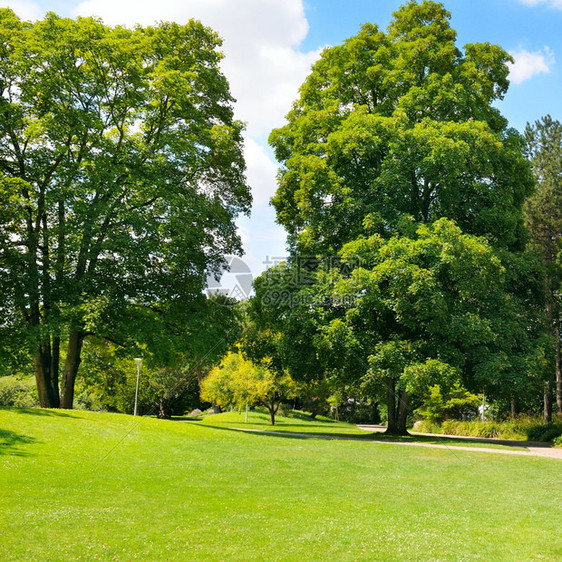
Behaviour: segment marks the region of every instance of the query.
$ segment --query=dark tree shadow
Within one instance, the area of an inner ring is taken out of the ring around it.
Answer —
[[[23,445],[35,444],[38,441],[33,437],[24,435],[8,430],[0,429],[0,456],[4,455],[19,456],[30,456],[28,452],[20,450],[19,447]]]
[[[277,431],[257,430],[237,428],[227,427],[218,425],[204,424],[198,424],[198,427],[209,429],[218,430],[240,434],[255,435],[262,437],[280,437],[290,439],[300,440],[314,438],[316,435],[294,434],[296,433]]]
[[[19,414],[39,416],[60,417],[79,419],[83,419],[80,416],[69,414],[61,411],[55,410],[36,408],[31,408],[19,409],[18,407],[17,411]],[[4,410],[15,410],[12,408],[1,408]]]

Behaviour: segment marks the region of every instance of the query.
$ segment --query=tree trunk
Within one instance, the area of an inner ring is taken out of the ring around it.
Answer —
[[[545,381],[544,386],[544,422],[549,424],[552,420],[552,384],[550,380],[549,381]]]
[[[275,416],[278,410],[279,406],[279,404],[275,405],[275,399],[272,399],[270,403],[264,402],[261,403],[266,407],[269,412],[270,416],[270,421],[271,425],[275,425]]]
[[[386,434],[391,435],[408,435],[406,426],[408,413],[409,395],[406,391],[402,390],[396,391],[396,384],[395,380],[391,378],[386,378],[387,392],[387,400],[388,420]]]
[[[554,330],[554,336],[556,339],[556,411],[560,414],[562,414],[562,349],[560,349],[560,325],[556,323],[556,327]]]
[[[398,423],[396,407],[395,379],[390,378],[386,378],[386,387],[387,409],[387,413],[388,417],[386,434],[394,435],[398,435]]]
[[[53,365],[50,344],[45,342],[40,345],[36,355],[33,361],[34,363],[36,382],[40,406],[43,408],[60,408],[60,401],[58,389],[58,376],[54,378],[52,369]]]
[[[562,393],[562,385],[560,369],[561,368],[560,361],[560,314],[556,305],[556,298],[552,286],[552,282],[548,273],[545,277],[545,291],[546,297],[545,312],[549,327],[549,331],[555,340],[555,372],[556,398],[557,408],[562,406],[562,394],[560,397],[560,405],[559,402],[559,383],[561,395]],[[544,422],[549,423],[552,419],[552,380],[545,381],[544,392]],[[549,262],[547,261],[547,267]]]
[[[517,403],[516,398],[512,398],[511,401],[511,417],[516,417],[517,413]]]
[[[158,412],[158,416],[156,416],[160,419],[170,419],[171,417],[171,406],[170,402],[163,397],[161,397],[160,396],[158,405],[159,407]]]
[[[70,334],[69,338],[67,355],[61,383],[61,408],[68,409],[72,409],[73,405],[75,380],[81,360],[81,352],[84,336],[83,332],[74,329]]]
[[[372,411],[370,423],[375,424],[380,424],[380,415],[378,407],[379,403],[374,401],[371,405],[372,409]]]
[[[407,418],[409,411],[409,394],[404,390],[400,390],[398,396],[398,408],[397,423],[398,435],[408,435],[407,426]]]

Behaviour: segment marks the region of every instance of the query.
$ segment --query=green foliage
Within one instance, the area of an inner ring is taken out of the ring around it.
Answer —
[[[562,124],[547,115],[532,126],[528,125],[526,129],[527,152],[537,183],[537,190],[527,201],[525,207],[526,224],[530,234],[530,246],[542,262],[544,269],[542,273],[544,309],[546,318],[545,331],[553,342],[550,365],[542,377],[547,383],[544,394],[545,398],[544,414],[547,421],[551,418],[551,395],[550,386],[552,381],[556,380],[556,399],[558,413],[562,413],[562,346],[561,342],[562,324],[561,315],[562,271]]]
[[[133,413],[137,373],[135,361],[129,357],[129,351],[106,341],[91,338],[85,343],[80,377],[77,386],[78,393],[75,403],[76,408],[97,409],[101,407],[110,411],[125,413]],[[173,366],[164,366],[148,353],[141,368],[138,403],[138,412],[142,415],[156,415],[161,418],[168,418],[173,415],[182,415],[187,411],[200,406],[198,373],[205,372],[205,366],[192,357],[190,362],[181,358]]]
[[[530,428],[527,432],[528,439],[532,440],[541,441],[551,441],[556,438],[562,436],[562,422],[551,422],[549,423],[542,423]]]
[[[449,391],[444,394],[439,385],[434,385],[429,388],[429,393],[424,396],[423,401],[423,406],[415,410],[415,414],[431,424],[438,424],[447,419],[470,419],[476,417],[477,413],[477,408],[482,398],[465,390],[458,382]]]
[[[517,132],[507,128],[507,122],[493,105],[507,92],[509,55],[501,48],[487,43],[466,45],[462,53],[455,45],[456,33],[449,25],[450,14],[438,3],[425,1],[420,5],[412,1],[396,11],[386,34],[373,24],[365,24],[357,35],[346,40],[342,45],[326,49],[301,88],[300,95],[288,117],[288,124],[272,132],[270,141],[281,164],[279,188],[273,200],[279,221],[288,230],[291,247],[307,254],[334,254],[348,241],[378,232],[384,235],[395,232],[404,214],[412,216],[416,221],[431,222],[443,216],[453,219],[467,233],[490,236],[498,245],[516,249],[524,246],[521,207],[533,184],[529,168],[522,155],[523,141]]]
[[[434,359],[428,359],[425,363],[409,364],[403,371],[403,378],[409,392],[415,395],[422,396],[428,389],[440,395],[442,390],[447,394],[462,391],[460,387],[460,379],[461,375],[459,371],[451,366]]]
[[[0,377],[0,407],[32,408],[38,406],[39,404],[34,378],[28,376],[24,377],[16,375]]]
[[[385,378],[397,381],[399,386],[420,397],[433,385],[438,384],[445,390],[460,381],[470,390],[482,389],[489,393],[501,394],[507,390],[503,384],[508,377],[523,378],[528,375],[526,357],[534,350],[523,307],[506,289],[504,269],[498,256],[484,239],[464,234],[450,220],[442,219],[431,226],[419,226],[415,237],[396,236],[387,241],[377,235],[348,244],[343,251],[343,257],[359,259],[362,264],[349,277],[339,276],[326,281],[336,294],[355,295],[354,300],[343,316],[335,318],[324,332],[328,345],[336,345],[341,354],[347,346],[352,351],[340,356],[340,362],[369,364],[370,368],[362,380],[375,392],[375,387],[384,387]],[[345,347],[338,339],[351,343]]]
[[[237,353],[230,352],[226,355],[218,366],[211,370],[210,374],[201,382],[201,399],[214,403],[221,407],[233,406],[239,409],[249,406],[260,404],[266,407],[270,413],[272,426],[281,402],[293,398],[297,395],[297,386],[287,373],[279,373],[269,367],[268,363],[265,359],[261,364],[255,364],[246,359],[239,350]]]
[[[123,356],[122,349],[111,342],[89,338],[84,345],[82,362],[78,387],[83,389],[88,394],[96,395],[105,408],[110,411],[126,413],[132,413],[135,388],[136,367],[134,361]]]
[[[298,403],[301,409],[310,413],[312,418],[315,418],[319,415],[328,415],[330,411],[330,398],[332,394],[332,389],[330,383],[325,379],[299,384]]]
[[[416,406],[436,383],[445,394],[457,381],[472,393],[485,391],[506,403],[516,396],[522,403],[541,377],[531,361],[546,344],[538,341],[541,331],[538,303],[540,267],[530,253],[523,253],[526,240],[521,207],[535,185],[524,154],[525,142],[493,106],[507,92],[509,55],[499,47],[485,43],[456,47],[456,33],[449,25],[450,15],[441,3],[409,2],[396,12],[386,32],[369,23],[341,45],[325,50],[303,85],[285,126],[273,131],[269,139],[281,164],[277,192],[273,199],[278,221],[288,230],[291,256],[287,264],[264,276],[255,287],[262,315],[276,334],[276,347],[289,369],[299,380],[328,377],[374,401],[386,396],[389,425],[405,425],[409,399]],[[285,281],[283,275],[297,273],[302,255],[315,256],[334,265],[311,267],[308,283]],[[271,281],[289,303],[271,302]]]
[[[481,421],[477,419],[468,421],[452,420],[446,420],[441,424],[424,421],[417,422],[413,428],[417,431],[450,435],[506,439],[540,441],[550,441],[562,434],[562,422],[545,423],[540,419],[528,416],[520,416],[503,421]]]
[[[205,401],[213,403],[222,408],[234,406],[240,409],[247,405],[252,406],[256,403],[255,384],[257,380],[256,367],[251,361],[245,359],[240,352],[235,353],[229,352],[223,359],[219,365],[212,369],[201,383],[201,398]]]
[[[91,334],[121,342],[146,339],[168,325],[163,317],[187,317],[201,295],[207,271],[221,265],[224,254],[241,251],[235,224],[237,214],[249,211],[251,196],[244,175],[242,124],[234,119],[228,84],[220,69],[220,40],[212,30],[193,20],[183,25],[168,23],[130,29],[106,26],[94,18],[65,19],[51,13],[35,23],[23,22],[9,9],[0,9],[0,84],[2,88],[0,134],[0,254],[3,260],[0,275],[0,312],[6,311],[7,327],[17,327],[22,341],[37,362],[40,401],[45,405],[58,406],[59,348],[61,341],[69,344],[61,391],[62,404],[70,408],[82,341]]]
[[[81,389],[81,385],[77,383],[77,391],[74,402],[74,408],[79,410],[96,411],[102,411],[107,410],[106,406],[102,403],[98,395],[93,390],[89,389]]]
[[[531,235],[531,245],[539,254],[549,269],[548,274],[555,277],[551,281],[559,284],[562,275],[556,265],[556,260],[561,249],[562,237],[562,187],[560,183],[560,177],[562,173],[562,123],[546,116],[532,126],[528,124],[525,133],[527,144],[527,156],[531,163],[533,172],[537,182],[537,188],[533,195],[526,201],[525,210],[526,225]]]

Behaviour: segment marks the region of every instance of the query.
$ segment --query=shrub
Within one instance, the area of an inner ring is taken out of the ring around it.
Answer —
[[[0,407],[30,408],[39,406],[39,402],[34,377],[30,376],[23,377],[15,375],[10,376],[0,377]]]
[[[445,420],[456,419],[473,419],[477,414],[477,409],[482,400],[480,396],[475,395],[469,392],[457,382],[450,389],[442,389],[439,384],[429,387],[428,392],[424,398],[423,405],[415,411],[415,414],[431,424],[437,424]]]
[[[541,420],[527,416],[521,416],[504,421],[487,421],[483,422],[479,420],[464,421],[446,420],[440,425],[423,420],[417,422],[414,426],[414,431],[429,433],[437,433],[450,435],[520,440],[543,441],[550,441],[562,435],[562,420],[546,424]]]
[[[548,424],[540,424],[533,427],[529,429],[528,436],[528,440],[539,441],[551,441],[558,437],[562,436],[562,423],[557,423],[553,422]]]
[[[87,389],[89,388],[81,389],[77,384],[77,392],[75,397],[73,407],[79,410],[98,411],[107,410],[101,402],[99,395],[92,389]]]

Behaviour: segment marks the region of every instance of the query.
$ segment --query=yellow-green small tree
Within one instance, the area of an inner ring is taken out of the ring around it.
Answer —
[[[254,372],[255,368],[252,362],[245,359],[241,353],[228,352],[224,357],[219,365],[215,366],[201,383],[201,398],[206,401],[211,402],[222,408],[233,406],[239,408],[243,407],[247,402],[251,402],[253,398],[250,394],[250,390],[251,386],[250,381],[255,378]]]
[[[267,360],[258,365],[244,358],[240,352],[229,352],[223,359],[220,364],[211,370],[209,374],[201,383],[201,398],[223,408],[233,406],[240,409],[246,406],[262,405],[269,411],[272,426],[275,424],[275,417],[282,402],[296,396],[297,392],[297,385],[288,374],[276,375],[274,371],[268,368]]]

